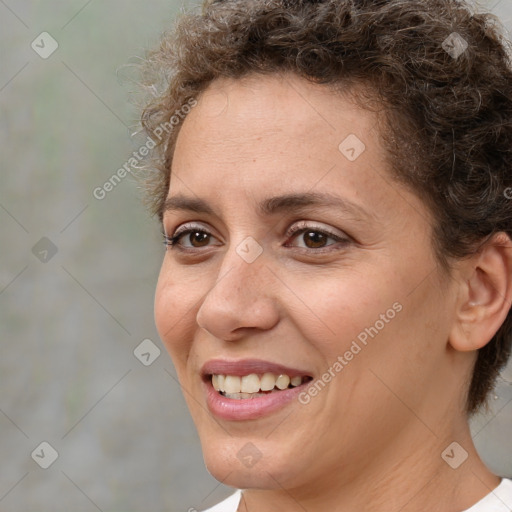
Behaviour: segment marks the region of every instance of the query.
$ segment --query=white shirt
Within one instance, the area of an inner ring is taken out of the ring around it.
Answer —
[[[503,478],[499,486],[477,503],[468,509],[461,512],[512,512],[512,480]],[[242,491],[238,489],[235,493],[222,502],[204,512],[236,512],[241,499]]]

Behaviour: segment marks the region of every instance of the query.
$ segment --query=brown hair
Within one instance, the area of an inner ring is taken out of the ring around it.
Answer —
[[[168,192],[174,147],[181,123],[177,123],[163,139],[161,129],[186,103],[195,98],[215,79],[221,77],[239,78],[250,73],[276,73],[290,71],[308,80],[335,88],[363,85],[360,103],[368,109],[374,98],[384,109],[387,128],[381,135],[388,151],[395,178],[410,187],[426,203],[435,218],[433,244],[441,268],[448,272],[451,258],[462,258],[472,254],[493,234],[502,231],[512,236],[512,78],[509,47],[497,18],[490,14],[473,12],[463,0],[216,0],[204,3],[202,11],[182,14],[173,30],[163,36],[160,47],[148,55],[145,71],[146,84],[152,88],[153,97],[142,113],[144,130],[158,143],[145,180],[150,211],[162,218],[162,206]],[[510,353],[512,337],[512,314],[510,310],[506,320],[491,341],[479,350],[467,396],[467,413],[472,414],[483,405]],[[158,93],[157,84],[164,86]]]

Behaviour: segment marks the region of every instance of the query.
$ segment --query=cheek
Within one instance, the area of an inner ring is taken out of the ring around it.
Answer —
[[[155,324],[160,337],[176,366],[185,357],[189,350],[193,335],[195,317],[194,312],[194,304],[199,300],[193,293],[193,287],[188,286],[181,279],[175,281],[169,276],[176,275],[167,269],[164,262],[158,281],[155,294],[154,308]]]
[[[376,275],[371,275],[371,268],[361,276],[359,272],[339,272],[337,276],[334,271],[324,276],[317,275],[314,279],[305,279],[297,280],[291,285],[297,297],[293,303],[298,305],[294,315],[296,322],[300,324],[300,329],[306,339],[317,345],[326,358],[335,359],[346,351],[353,340],[367,328],[373,326],[386,311],[391,309],[398,295],[389,282],[381,277],[386,273],[380,272]],[[391,315],[395,316],[392,309]]]

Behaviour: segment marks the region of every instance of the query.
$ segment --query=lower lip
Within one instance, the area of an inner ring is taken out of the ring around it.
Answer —
[[[211,413],[217,417],[226,420],[235,421],[259,419],[283,408],[295,399],[300,392],[306,387],[308,383],[304,383],[299,386],[275,392],[259,397],[247,399],[231,399],[221,395],[214,389],[210,381],[205,383],[207,398],[207,404]]]

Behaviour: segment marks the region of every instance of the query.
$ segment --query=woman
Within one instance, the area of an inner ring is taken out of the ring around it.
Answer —
[[[155,97],[142,114],[148,135],[159,140],[148,182],[150,205],[161,221],[167,247],[156,291],[155,314],[157,329],[172,358],[201,441],[206,467],[220,481],[239,490],[210,511],[415,511],[460,512],[509,511],[512,506],[512,481],[493,474],[477,456],[467,419],[482,407],[510,353],[512,331],[512,200],[512,74],[504,42],[490,15],[474,14],[459,0],[328,0],[324,1],[232,0],[206,3],[201,14],[186,14],[148,60],[151,70],[164,75],[166,87],[159,93],[153,77],[149,82]]]

